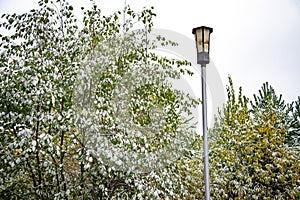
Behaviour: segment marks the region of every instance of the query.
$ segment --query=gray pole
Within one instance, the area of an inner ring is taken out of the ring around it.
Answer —
[[[205,64],[201,64],[201,71],[202,77],[201,75],[202,87],[202,117],[203,135],[203,139],[204,159],[204,168],[205,188],[205,198],[206,200],[210,200],[210,188],[209,165],[208,146],[208,142],[207,123],[207,106],[206,87],[206,66]]]

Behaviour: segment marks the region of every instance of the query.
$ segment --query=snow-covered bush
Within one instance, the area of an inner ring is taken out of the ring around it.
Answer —
[[[127,5],[122,12],[117,12],[109,16],[102,16],[99,8],[94,4],[91,9],[83,9],[83,19],[80,24],[73,14],[73,7],[64,0],[54,2],[46,0],[40,0],[38,8],[24,14],[3,14],[0,26],[5,31],[1,34],[0,55],[0,169],[0,197],[4,199],[63,199],[67,198],[74,199],[141,199],[166,198],[175,199],[200,195],[195,190],[197,183],[201,184],[201,178],[194,179],[192,171],[188,165],[190,161],[196,167],[200,159],[199,137],[195,135],[184,117],[198,101],[191,98],[186,94],[173,88],[169,79],[178,79],[183,72],[191,73],[184,67],[190,65],[189,61],[172,59],[155,54],[154,50],[157,44],[177,45],[161,36],[154,41],[147,40],[153,25],[152,19],[155,15],[152,7],[136,13]],[[201,167],[198,171],[201,175]]]

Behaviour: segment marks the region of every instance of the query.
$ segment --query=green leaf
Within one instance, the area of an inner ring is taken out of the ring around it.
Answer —
[[[11,18],[7,21],[11,24],[15,21],[13,20],[15,19]]]

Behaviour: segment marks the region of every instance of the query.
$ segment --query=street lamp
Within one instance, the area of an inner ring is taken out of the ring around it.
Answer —
[[[197,51],[197,64],[201,64],[201,68],[202,94],[202,118],[203,134],[203,138],[204,160],[204,168],[205,190],[205,198],[206,200],[210,200],[210,189],[209,166],[208,147],[208,143],[207,122],[207,107],[206,86],[206,66],[209,62],[210,39],[210,35],[213,31],[213,29],[209,27],[202,26],[193,29],[192,32],[195,36],[196,45]]]

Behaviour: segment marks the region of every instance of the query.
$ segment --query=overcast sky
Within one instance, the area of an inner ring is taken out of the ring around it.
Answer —
[[[158,14],[156,25],[161,28],[167,28],[181,33],[192,38],[191,29],[197,26],[205,25],[215,28],[211,36],[211,58],[218,70],[225,84],[227,84],[227,77],[229,73],[232,77],[235,85],[241,85],[248,97],[256,93],[263,83],[267,81],[274,86],[278,93],[282,93],[287,101],[295,100],[300,94],[300,4],[300,0],[212,0],[208,1],[202,0],[192,0],[176,1],[166,0],[162,1],[155,0],[151,1],[154,5]]]
[[[155,28],[168,29],[182,34],[188,38],[193,39],[192,28],[204,25],[212,27],[214,31],[211,36],[211,59],[218,71],[225,86],[228,83],[227,78],[230,73],[236,86],[242,86],[246,95],[250,97],[259,90],[264,82],[268,81],[275,89],[279,93],[283,93],[284,99],[289,102],[296,99],[300,94],[299,78],[300,72],[300,0],[200,0],[186,0],[182,1],[168,0],[126,0],[133,8],[140,9],[145,6],[154,6],[157,16],[155,20]],[[9,12],[23,12],[37,6],[37,0],[0,0],[0,13]],[[104,13],[108,14],[123,8],[124,0],[97,0]],[[71,0],[78,5],[82,5],[82,1]]]

